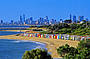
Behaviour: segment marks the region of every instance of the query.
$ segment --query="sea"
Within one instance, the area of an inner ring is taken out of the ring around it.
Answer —
[[[16,39],[18,40],[8,39],[0,39],[0,59],[22,59],[22,57],[25,52],[26,51],[27,51],[38,48],[45,49],[46,49],[46,45],[43,43],[37,42],[26,40],[20,40]],[[10,35],[22,33],[24,32],[18,32],[4,31],[0,31],[0,36]]]

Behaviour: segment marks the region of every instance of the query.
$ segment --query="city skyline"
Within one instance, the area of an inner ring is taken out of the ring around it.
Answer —
[[[51,19],[54,19],[52,18],[59,20],[59,18],[65,19],[69,18],[69,14],[72,14],[78,16],[84,16],[89,19],[90,19],[90,15],[88,14],[90,14],[89,10],[90,10],[89,4],[90,0],[82,0],[84,1],[80,0],[74,0],[76,1],[72,0],[42,0],[44,1],[40,0],[26,0],[28,1],[24,0],[12,0],[14,1],[10,0],[4,0],[0,1],[0,20],[9,21],[7,20],[12,20],[16,21],[19,20],[19,16],[23,14],[23,13],[26,14],[26,18],[30,17],[31,16],[35,18],[33,19],[36,19],[40,17],[48,16],[50,20]]]
[[[65,23],[84,23],[89,21],[89,19],[83,16],[78,16],[78,17],[74,15],[70,14],[68,19],[62,19],[60,18],[57,22],[57,19],[49,19],[49,17],[48,16],[42,17],[37,18],[36,21],[33,17],[29,17],[27,18],[26,19],[25,14],[22,15],[21,14],[18,21],[11,20],[7,22],[3,21],[5,20],[0,20],[0,25],[48,25],[52,24]]]
[[[90,19],[86,17],[83,15],[78,16],[70,14],[69,14],[67,18],[64,19],[59,17],[58,18],[57,20],[54,16],[54,18],[51,18],[48,16],[39,17],[35,18],[32,16],[26,17],[26,14],[21,14],[23,15],[18,16],[18,20],[9,19],[8,23],[9,22],[12,20],[15,21],[21,21],[22,23],[22,20],[20,20],[22,17],[23,21],[24,21],[29,18],[33,17],[33,20],[36,21],[40,18],[48,17],[48,21],[49,20],[55,19],[56,21],[60,21],[60,19],[67,20],[73,20],[73,19],[79,20],[80,16],[83,20],[89,19],[87,20],[90,21]],[[6,20],[0,19],[1,20],[5,21]],[[80,21],[82,21],[81,19]],[[74,17],[75,17],[76,18],[74,18]]]

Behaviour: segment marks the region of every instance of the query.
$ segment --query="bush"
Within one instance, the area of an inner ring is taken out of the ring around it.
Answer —
[[[47,51],[43,49],[44,50],[38,49],[34,49],[30,51],[26,51],[23,56],[22,59],[52,59],[52,58],[48,53]]]
[[[65,59],[90,59],[90,40],[86,40],[88,41],[82,41],[79,43],[77,48],[72,47],[68,47],[70,46],[66,44],[65,46],[62,46],[57,49],[58,54],[64,58]],[[61,55],[64,54],[63,56]]]
[[[16,34],[16,36],[19,36],[21,34]]]
[[[50,25],[47,27],[49,31],[48,31],[46,32],[48,35],[48,32],[52,33],[51,34],[55,33],[56,34],[60,33],[61,34],[66,34],[79,35],[83,36],[90,35],[90,23],[86,24],[88,25],[84,24],[69,24],[69,25],[64,23],[60,24],[62,23],[58,24],[52,26]]]
[[[66,46],[62,46],[57,49],[58,54],[62,57],[64,56],[69,52],[70,48],[68,44],[64,45]]]

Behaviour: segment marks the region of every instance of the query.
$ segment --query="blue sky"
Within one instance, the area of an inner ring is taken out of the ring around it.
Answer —
[[[90,0],[0,0],[0,20],[3,19],[1,20],[8,21],[12,20],[16,21],[19,20],[19,16],[23,14],[23,12],[26,16],[26,18],[29,18],[31,16],[35,18],[33,19],[36,19],[40,17],[49,16],[49,19],[53,19],[52,18],[59,20],[60,18],[64,19],[68,19],[69,17],[70,12],[72,15],[81,16],[85,16],[85,18],[89,18],[90,20],[90,14],[89,16],[90,12]]]

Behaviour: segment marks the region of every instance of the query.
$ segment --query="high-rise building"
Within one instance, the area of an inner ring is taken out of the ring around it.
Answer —
[[[84,21],[84,16],[79,16],[78,20],[80,23],[83,19]]]
[[[73,23],[74,23],[78,22],[76,20],[76,16],[73,16]]]
[[[63,19],[60,19],[60,23],[63,23]]]
[[[25,20],[25,14],[23,14],[23,20],[22,20],[24,24]]]
[[[30,24],[33,24],[33,17],[30,17]]]
[[[30,26],[33,22],[33,17],[29,17],[31,18],[26,19],[25,24],[30,24]]]
[[[30,21],[33,21],[33,17],[30,17]]]
[[[25,22],[25,14],[22,15],[24,16],[20,16],[20,24],[24,24]]]
[[[3,24],[3,20],[1,20],[1,24]]]
[[[20,18],[20,24],[23,24],[22,17],[21,15]]]
[[[88,18],[86,18],[87,23],[88,22]]]
[[[70,20],[72,20],[72,15],[70,13]]]
[[[45,19],[48,20],[48,16],[46,16]]]
[[[49,24],[48,16],[47,15],[44,19],[44,21],[43,21],[45,25]]]
[[[11,24],[14,24],[13,20],[11,20]]]
[[[49,24],[55,24],[55,20],[53,19],[51,19]]]

